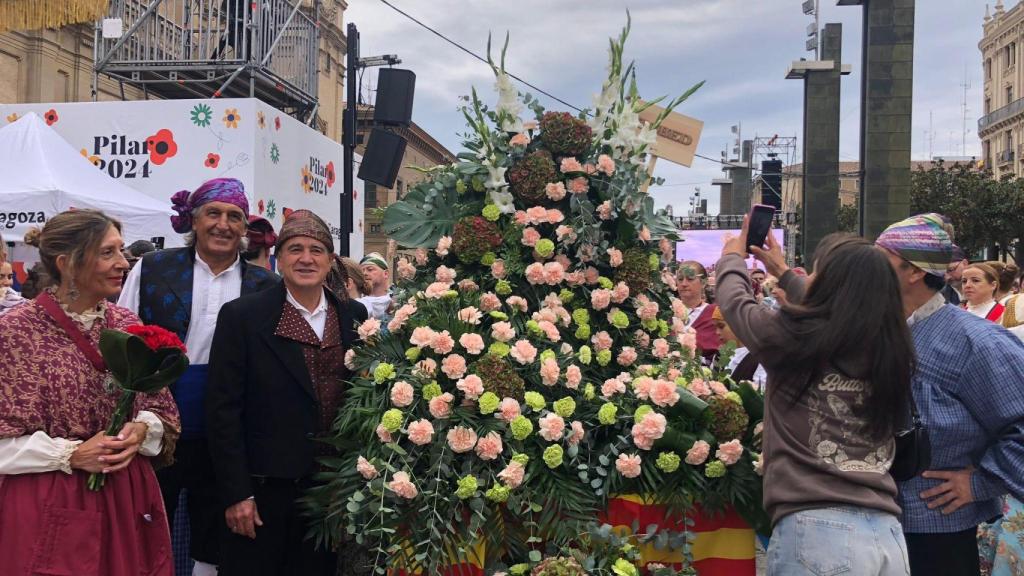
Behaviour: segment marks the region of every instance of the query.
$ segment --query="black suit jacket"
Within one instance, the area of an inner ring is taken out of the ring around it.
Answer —
[[[275,287],[228,302],[221,308],[212,345],[206,401],[207,435],[219,492],[228,506],[254,495],[251,476],[292,479],[302,478],[314,472],[317,444],[315,439],[319,407],[299,342],[274,335],[286,301],[286,290],[283,283]],[[343,304],[328,290],[324,295],[336,310],[341,326],[343,347],[346,351],[357,338],[354,321],[366,320],[365,308],[360,308]]]

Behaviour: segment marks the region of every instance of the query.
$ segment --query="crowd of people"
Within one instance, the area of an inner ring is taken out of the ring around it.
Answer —
[[[172,198],[174,228],[186,238],[183,248],[159,249],[143,240],[124,247],[120,222],[98,211],[76,210],[58,214],[25,240],[38,248],[40,262],[20,295],[12,289],[13,270],[0,251],[0,554],[11,574],[172,574],[171,531],[184,490],[194,574],[334,574],[337,555],[305,539],[306,525],[297,499],[312,485],[318,459],[332,448],[316,440],[329,432],[349,376],[342,360],[355,343],[358,323],[392,314],[389,260],[376,252],[356,261],[336,255],[329,226],[311,211],[295,210],[277,231],[267,220],[251,214],[241,181],[217,178]],[[767,396],[763,436],[764,504],[774,526],[767,557],[769,574],[967,575],[1021,568],[1024,519],[1024,311],[1018,266],[997,262],[968,262],[954,243],[953,229],[943,217],[930,213],[893,224],[873,243],[854,236],[833,234],[816,247],[811,273],[789,267],[771,234],[765,246],[747,246],[746,229],[728,241],[712,273],[696,260],[674,263],[673,282],[706,363],[720,362],[736,381],[749,380]],[[104,434],[115,399],[97,343],[100,332],[141,323],[157,325],[177,334],[187,348],[190,367],[170,389],[138,396],[131,419],[116,436]],[[930,465],[905,479],[889,474],[897,455],[895,438],[919,419],[931,443]],[[99,472],[109,475],[103,491],[89,492],[84,477]],[[746,262],[751,253],[761,264],[751,271]]]

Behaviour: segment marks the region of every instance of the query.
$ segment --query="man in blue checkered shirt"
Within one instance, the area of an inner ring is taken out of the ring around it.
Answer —
[[[994,520],[1001,512],[1001,498],[1007,494],[1024,498],[1024,344],[1000,326],[946,304],[941,291],[946,270],[955,249],[947,219],[929,213],[893,224],[876,241],[888,253],[899,280],[917,355],[917,368],[912,384],[916,404],[930,436],[932,448],[931,470],[899,485],[899,497],[912,574],[928,576],[971,576],[979,574],[977,525]]]

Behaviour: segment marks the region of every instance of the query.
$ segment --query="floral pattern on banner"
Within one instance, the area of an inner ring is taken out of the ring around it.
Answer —
[[[177,153],[178,149],[177,143],[174,140],[174,136],[172,131],[168,129],[161,129],[155,134],[147,138],[146,142],[150,157],[151,162],[156,165],[163,165],[167,159],[174,157]]]
[[[241,117],[237,110],[238,109],[230,108],[225,111],[223,122],[226,128],[237,129],[238,125],[241,120]]]
[[[211,108],[205,104],[197,104],[192,110],[190,114],[190,119],[193,124],[199,127],[208,127],[213,119],[213,113]]]

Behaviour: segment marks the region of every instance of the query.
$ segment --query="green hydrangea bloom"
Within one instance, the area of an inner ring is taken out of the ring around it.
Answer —
[[[436,381],[433,381],[428,384],[424,385],[422,389],[422,393],[424,400],[429,401],[436,397],[440,396],[443,392],[440,386]]]
[[[738,404],[742,405],[742,398],[738,393],[734,391],[729,391],[725,396],[726,399],[734,402]]]
[[[596,392],[594,384],[590,383],[587,383],[584,388],[584,398],[588,400],[593,400],[596,396]]]
[[[512,461],[516,462],[524,466],[528,463],[530,459],[528,455],[523,453],[519,453],[512,456]]]
[[[500,484],[496,484],[485,492],[485,496],[487,499],[497,503],[503,503],[507,501],[511,491],[508,487]]]
[[[591,329],[590,325],[586,324],[580,324],[575,333],[575,337],[580,340],[587,340],[591,335]]]
[[[620,310],[613,313],[610,318],[611,324],[615,327],[621,329],[626,329],[629,325],[629,319],[625,312]]]
[[[592,350],[588,345],[584,345],[579,348],[577,355],[578,360],[585,365],[589,365],[592,359]]]
[[[512,294],[512,288],[510,283],[506,280],[499,280],[496,285],[495,290],[497,294],[505,296]]]
[[[576,408],[576,404],[573,398],[567,396],[553,402],[553,408],[555,413],[564,418],[572,416]]]
[[[653,318],[646,320],[642,321],[643,328],[650,332],[656,332],[659,328],[659,322],[657,318]]]
[[[614,285],[611,279],[604,276],[600,276],[598,280],[599,286],[604,289],[613,289]]]
[[[681,376],[677,378],[674,381],[677,385],[686,387],[689,386],[689,382],[683,377]]]
[[[508,315],[503,312],[499,311],[491,311],[489,314],[490,317],[496,320],[503,321],[508,321]]]
[[[457,180],[455,186],[458,194],[464,194],[467,190],[467,186],[464,180]]]
[[[563,448],[559,445],[555,444],[547,447],[543,453],[543,460],[549,468],[555,468],[562,465],[564,454]]]
[[[599,365],[603,367],[608,365],[612,358],[612,354],[610,350],[602,350],[598,352],[596,359]]]
[[[534,336],[542,336],[544,333],[540,327],[538,322],[534,320],[530,320],[526,322],[526,327],[530,334]]]
[[[607,402],[601,406],[598,411],[598,418],[600,423],[606,425],[610,425],[615,423],[618,409],[615,405],[609,402]]]
[[[679,467],[682,459],[674,452],[661,452],[656,461],[656,466],[664,472],[669,473],[676,471]]]
[[[490,266],[497,260],[497,255],[493,252],[486,252],[481,258],[480,263],[485,266]]]
[[[482,213],[483,217],[487,220],[493,222],[498,220],[501,214],[500,209],[496,205],[492,204],[488,204],[483,208]]]
[[[527,573],[530,569],[529,564],[523,563],[512,565],[509,569],[509,573],[513,576],[522,576]]]
[[[498,408],[501,401],[495,393],[489,391],[481,395],[478,401],[478,403],[481,414],[493,414]]]
[[[374,380],[378,385],[395,376],[395,369],[393,365],[389,363],[379,363],[374,372]]]
[[[514,439],[521,441],[529,437],[533,430],[533,424],[527,417],[520,415],[513,419],[510,424],[510,429]]]
[[[535,251],[541,256],[545,258],[551,257],[554,251],[555,245],[553,241],[544,237],[543,239],[538,240],[534,247]]]
[[[653,412],[653,408],[649,405],[640,405],[634,412],[634,420],[638,422],[646,415]]]
[[[451,300],[454,299],[458,298],[459,294],[456,290],[448,290],[442,294],[442,298]]]
[[[543,362],[547,360],[553,360],[557,359],[556,353],[550,349],[546,349],[540,353],[539,358],[540,362]]]
[[[590,319],[589,310],[582,308],[578,308],[572,311],[572,316],[573,320],[579,325],[585,325],[590,323]]]
[[[398,431],[401,427],[403,420],[403,414],[401,410],[397,409],[389,409],[382,415],[381,424],[387,431],[393,433]]]
[[[669,334],[670,330],[668,322],[664,320],[658,320],[658,333],[659,337],[666,338]]]
[[[544,398],[540,393],[533,391],[527,391],[524,396],[525,403],[531,408],[536,411],[544,409],[546,405],[546,402]]]
[[[501,357],[506,357],[510,352],[510,347],[507,343],[496,341],[489,346],[488,351],[491,354]]]
[[[405,351],[405,356],[408,361],[412,363],[417,362],[419,358],[421,353],[421,349],[417,347],[411,347]]]
[[[709,478],[719,478],[724,476],[726,472],[726,466],[721,460],[714,460],[706,465],[705,470],[705,476]]]
[[[615,561],[612,570],[616,576],[639,576],[639,571],[633,563],[623,558],[620,558]]]
[[[574,300],[575,294],[570,290],[564,288],[559,291],[559,297],[563,304],[568,305]]]
[[[658,255],[651,253],[648,258],[649,262],[649,266],[652,271],[658,270],[660,266],[660,259]]]
[[[473,496],[478,488],[478,481],[473,475],[466,475],[458,480],[458,487],[454,494],[460,499],[464,500]]]
[[[471,185],[474,191],[479,192],[483,192],[485,189],[485,179],[480,176],[474,176],[471,180]]]

